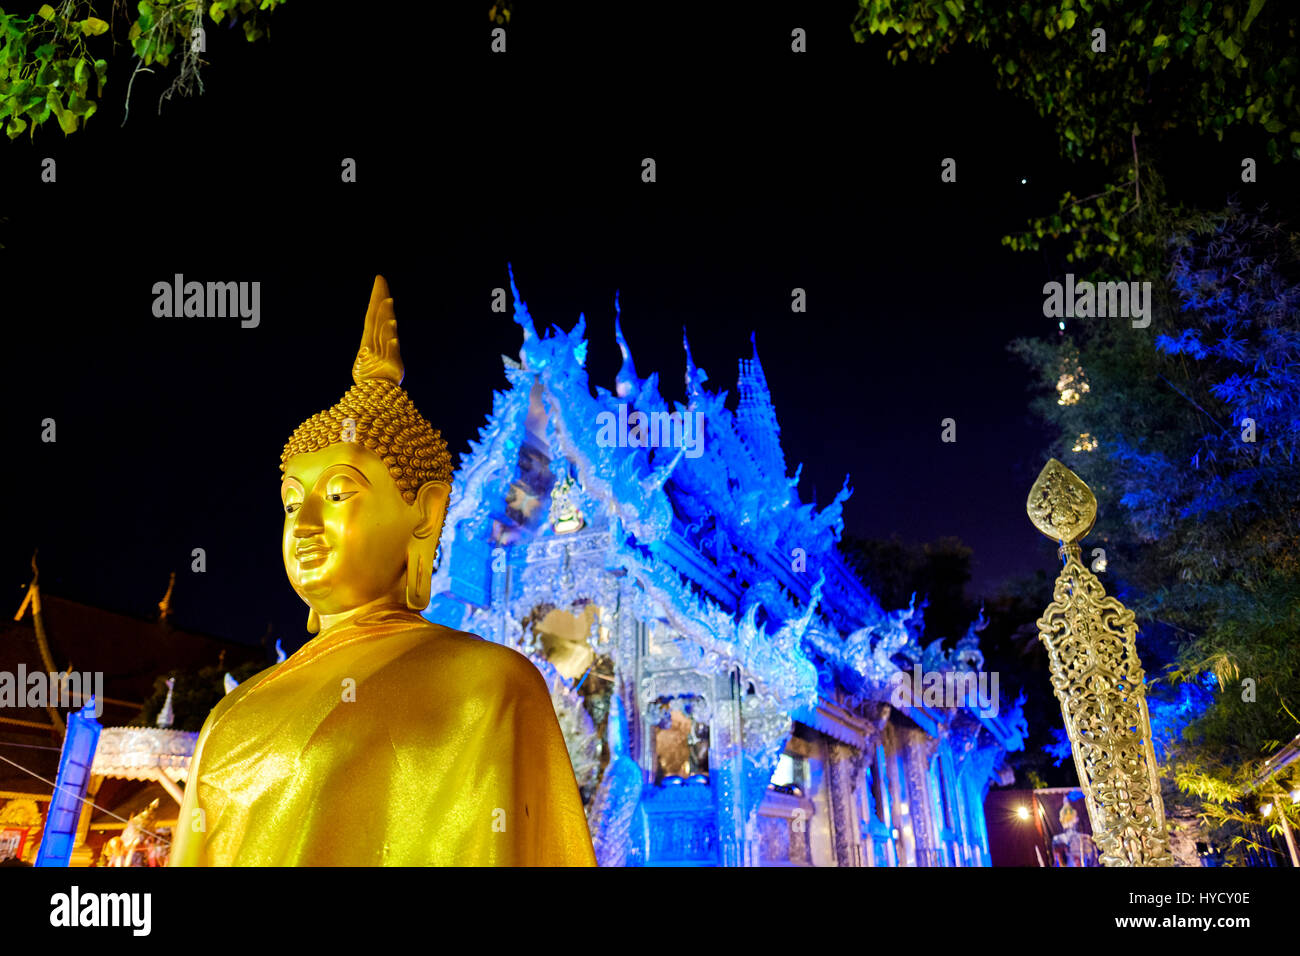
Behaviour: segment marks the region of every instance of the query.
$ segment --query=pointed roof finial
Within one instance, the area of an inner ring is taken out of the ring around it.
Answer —
[[[20,621],[24,615],[28,607],[32,606],[34,616],[41,613],[38,582],[39,572],[37,565],[37,549],[32,552],[31,565],[33,572],[33,577],[26,592],[25,598],[14,616],[14,621]]]
[[[683,341],[686,359],[686,369],[685,378],[687,395],[688,399],[697,395],[702,391],[701,387],[708,379],[707,373],[695,365],[689,344],[685,327],[683,327]]]
[[[171,609],[171,597],[173,592],[175,580],[175,572],[171,572],[169,576],[169,583],[165,594],[162,599],[158,604],[159,612],[159,619],[160,623],[166,623],[170,617]]]
[[[779,438],[780,430],[771,399],[770,389],[759,359],[756,342],[756,332],[751,332],[752,358],[739,360],[738,388],[740,396],[736,414],[743,440],[754,456],[757,463],[770,480],[781,480],[785,479],[785,461]]]
[[[163,728],[171,728],[174,722],[173,697],[175,679],[170,677],[165,681],[168,688],[166,698],[156,720],[156,726]]]
[[[520,294],[514,278],[512,264],[508,262],[507,266],[511,291],[514,302],[514,312],[513,319],[522,329],[525,344],[537,336],[534,324],[525,302]]]
[[[615,308],[616,306],[615,336],[623,361],[621,366],[616,376],[616,394],[621,398],[626,398],[633,395],[639,388],[641,381],[638,376],[636,370],[628,344],[621,329],[621,314],[618,302],[618,293],[616,292]]]

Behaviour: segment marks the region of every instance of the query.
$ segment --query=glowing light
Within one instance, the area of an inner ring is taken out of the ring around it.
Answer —
[[[1072,449],[1075,452],[1088,452],[1094,450],[1098,447],[1098,441],[1089,433],[1082,433],[1076,441]]]
[[[1273,804],[1269,802],[1260,806],[1261,815],[1266,818],[1271,815],[1273,808]]]
[[[1030,812],[1028,807],[1022,805],[1017,807],[1015,812],[1017,817],[1022,820],[1028,820],[1030,817]]]
[[[1290,792],[1290,796],[1293,803],[1300,803],[1300,788],[1296,788],[1298,789],[1294,789]]]
[[[1090,391],[1090,387],[1081,368],[1076,368],[1073,373],[1063,372],[1060,376],[1056,385],[1058,393],[1058,405],[1065,406],[1077,404],[1081,400],[1082,396]],[[1064,327],[1064,322],[1060,323],[1062,330]]]

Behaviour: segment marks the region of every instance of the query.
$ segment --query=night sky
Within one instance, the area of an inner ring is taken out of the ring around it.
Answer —
[[[881,41],[852,43],[853,2],[755,16],[745,7],[724,10],[744,24],[662,12],[649,24],[611,6],[583,8],[587,21],[520,2],[503,57],[488,53],[487,3],[459,22],[392,13],[382,30],[294,2],[273,13],[270,44],[210,30],[204,96],[156,106],[167,76],[140,76],[126,129],[119,128],[127,62],[114,61],[104,104],[87,129],[65,139],[54,123],[0,150],[0,230],[5,348],[3,422],[10,452],[0,580],[17,608],[35,546],[48,592],[141,616],[152,614],[173,570],[177,625],[254,643],[271,627],[290,650],[305,640],[306,609],[287,584],[280,559],[279,452],[293,428],[346,391],[374,274],[383,273],[394,295],[409,394],[457,454],[465,450],[504,384],[500,355],[517,356],[521,335],[509,316],[490,312],[491,289],[505,285],[508,261],[539,328],[587,317],[592,382],[610,387],[620,359],[612,335],[615,289],[639,373],[659,372],[666,399],[683,398],[682,326],[711,385],[732,391],[753,329],[772,391],[789,468],[803,461],[802,495],[828,503],[848,472],[856,491],[844,510],[848,533],[920,541],[956,534],[975,550],[972,596],[990,592],[1007,576],[1055,566],[1055,551],[1026,520],[1024,499],[1045,458],[1047,435],[1027,413],[1029,374],[1005,349],[1014,336],[1056,332],[1042,313],[1042,286],[1065,265],[1000,247],[999,236],[1054,208],[1058,193],[1088,180],[1059,161],[1052,131],[1025,103],[995,90],[989,66],[959,55],[935,67],[886,65]],[[198,281],[261,281],[261,326],[244,330],[237,319],[155,319],[152,286],[179,273]],[[791,27],[809,30],[809,54],[789,53]],[[958,158],[957,184],[939,182],[942,157]],[[808,314],[790,313],[792,287],[807,289]],[[57,159],[57,184],[39,182],[42,157]],[[340,183],[342,158],[357,159],[358,183]],[[640,182],[640,160],[655,157],[659,182]],[[940,420],[957,419],[958,442],[940,442]],[[190,573],[192,548],[206,548],[207,573]],[[57,443],[40,442],[45,417],[57,420]]]

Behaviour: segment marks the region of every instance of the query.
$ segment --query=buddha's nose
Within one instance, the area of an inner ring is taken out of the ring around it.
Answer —
[[[322,507],[319,499],[315,496],[309,496],[303,503],[299,510],[293,529],[294,536],[298,538],[309,537],[323,532]]]

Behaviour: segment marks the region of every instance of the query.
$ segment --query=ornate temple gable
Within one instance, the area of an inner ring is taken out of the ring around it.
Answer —
[[[469,450],[461,456],[459,466],[454,476],[440,546],[441,559],[433,576],[432,594],[453,594],[481,607],[487,603],[485,575],[489,564],[493,512],[508,499],[508,488],[514,480],[525,435],[532,375],[506,359],[506,372],[509,389],[493,392],[493,409],[477,438],[469,443]]]
[[[586,368],[585,316],[568,333],[555,326],[540,337],[511,274],[515,321],[524,333],[518,360],[504,359],[509,388],[494,394],[493,411],[455,475],[443,546],[452,552],[435,575],[434,590],[486,607],[486,570],[505,523],[520,531],[505,543],[556,537],[546,517],[550,486],[570,478],[572,502],[590,529],[607,530],[611,549],[604,566],[625,568],[677,618],[673,625],[706,653],[733,660],[768,684],[784,705],[814,694],[819,683],[810,653],[855,696],[880,699],[898,657],[947,668],[970,660],[947,661],[938,642],[919,646],[920,618],[916,608],[886,613],[844,562],[837,545],[843,530],[842,506],[852,492],[847,481],[831,503],[820,511],[797,497],[798,471],[787,478],[775,414],[758,355],[740,364],[740,401],[735,415],[725,407],[726,393],[710,392],[685,340],[687,405],[674,403],[672,413],[704,416],[701,447],[643,447],[600,440],[602,415],[670,413],[655,376],[639,376],[618,318],[614,334],[623,358],[613,390],[591,387]],[[777,635],[800,634],[790,646],[775,650]],[[969,656],[978,639],[959,643],[958,652]],[[457,592],[457,577],[470,582]]]
[[[740,363],[736,410],[726,409],[726,392],[711,392],[685,341],[687,404],[665,402],[656,375],[639,376],[618,317],[613,331],[623,359],[611,391],[588,382],[584,316],[567,332],[555,326],[539,336],[511,275],[515,320],[523,339],[517,360],[503,357],[507,387],[494,395],[492,413],[458,464],[428,616],[527,652],[557,688],[589,666],[562,656],[564,672],[547,663],[541,645],[560,637],[614,666],[608,676],[640,717],[631,729],[635,752],[648,753],[645,715],[660,698],[689,691],[714,708],[709,739],[712,773],[707,802],[719,816],[667,804],[705,793],[686,787],[655,803],[656,821],[712,820],[687,857],[735,862],[752,855],[760,808],[796,720],[818,729],[846,753],[858,753],[888,720],[889,679],[916,661],[933,670],[980,666],[976,627],[946,653],[940,641],[922,642],[922,606],[886,612],[847,564],[839,549],[848,482],[825,509],[798,496],[799,471],[788,477],[768,385],[757,355]],[[1016,715],[980,719],[954,710],[923,714],[924,732],[902,712],[894,716],[908,736],[909,786],[927,793],[926,746],[945,741],[964,786],[979,791],[1004,750],[1018,744]],[[630,424],[631,413],[703,417],[703,442],[654,447],[602,435],[602,420]],[[861,760],[836,762],[840,823],[851,819]],[[559,610],[577,621],[564,633],[534,629]],[[933,858],[941,849],[936,837],[921,836],[923,853]],[[836,858],[851,861],[854,848],[846,842]]]

